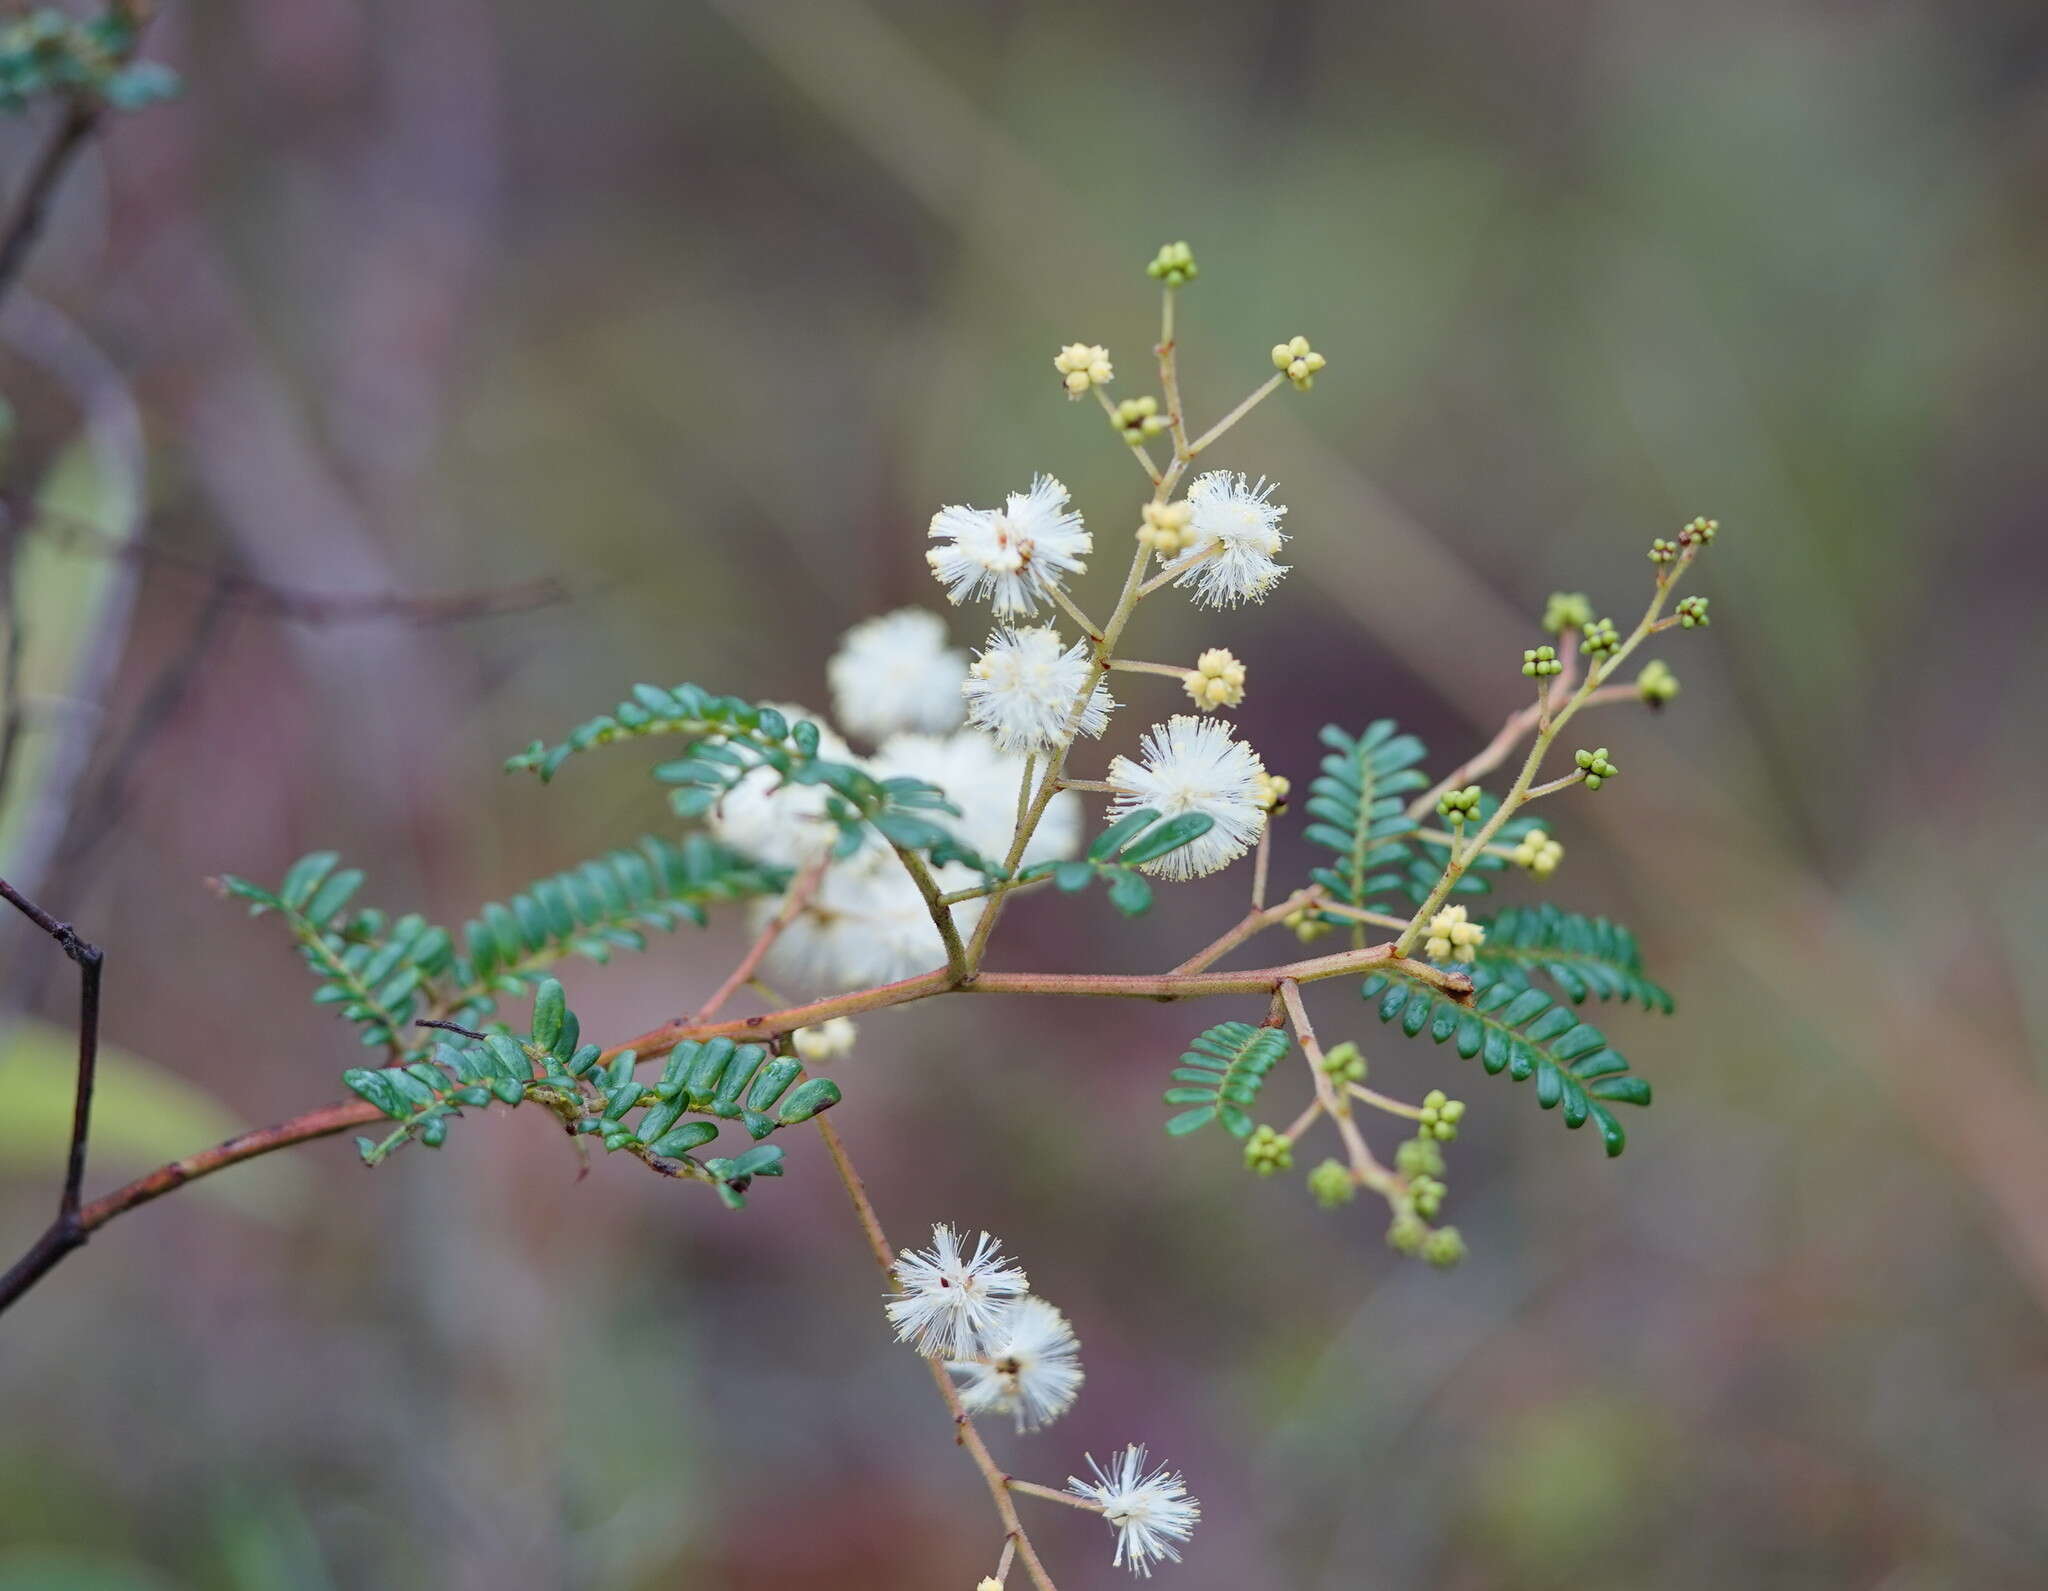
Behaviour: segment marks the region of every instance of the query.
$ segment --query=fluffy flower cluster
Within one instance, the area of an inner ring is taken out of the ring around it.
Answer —
[[[923,609],[907,608],[864,621],[848,631],[826,668],[836,721],[845,731],[876,742],[902,731],[943,734],[959,726],[964,712],[959,689],[968,667],[964,652],[948,647],[944,620]]]
[[[860,988],[910,977],[945,964],[946,949],[915,883],[887,848],[874,839],[827,868],[804,908],[784,927],[765,957],[769,975],[804,988]],[[933,815],[965,845],[984,856],[1002,857],[1009,845],[1024,760],[971,728],[947,736],[900,734],[885,740],[872,757],[855,760],[840,741],[824,754],[861,762],[876,778],[913,777],[941,788],[962,816]],[[734,797],[773,773],[758,769],[712,815],[713,830],[736,847],[792,867],[822,859],[838,836],[817,786],[783,785],[767,795],[749,794],[739,829],[730,820]],[[1064,792],[1051,800],[1025,854],[1025,861],[1066,859],[1078,848],[1082,816],[1077,797]],[[973,887],[981,876],[961,863],[934,869],[943,890]],[[984,903],[976,899],[951,908],[963,934],[979,920]],[[752,908],[757,933],[779,914],[781,902],[765,898]],[[778,818],[794,827],[794,836],[774,825]]]
[[[1197,477],[1186,495],[1191,514],[1181,542],[1182,550],[1166,567],[1178,586],[1194,585],[1194,599],[1214,608],[1262,598],[1287,570],[1276,558],[1287,538],[1279,527],[1287,508],[1270,500],[1274,486],[1262,479],[1253,485],[1241,474],[1216,471]]]
[[[1049,626],[995,631],[961,687],[970,721],[993,736],[998,746],[1016,753],[1044,753],[1076,735],[1100,736],[1117,704],[1098,679],[1076,719],[1075,709],[1094,666],[1084,641],[1064,646],[1056,630]]]
[[[1092,1482],[1070,1476],[1067,1490],[1097,1505],[1118,1536],[1113,1566],[1128,1566],[1133,1574],[1150,1578],[1154,1559],[1181,1561],[1177,1544],[1187,1541],[1200,1518],[1200,1504],[1189,1495],[1180,1472],[1170,1472],[1164,1464],[1148,1471],[1146,1447],[1132,1443],[1105,1468],[1088,1455],[1086,1460],[1095,1478]]]
[[[1217,871],[1245,853],[1257,841],[1267,821],[1265,769],[1256,752],[1232,737],[1229,724],[1180,714],[1143,736],[1141,762],[1120,756],[1111,761],[1108,782],[1112,788],[1111,819],[1148,807],[1168,817],[1194,811],[1211,817],[1212,827],[1197,839],[1143,866],[1145,870],[1170,879],[1188,879]]]
[[[983,510],[957,506],[944,507],[932,520],[928,535],[942,544],[929,549],[926,561],[954,604],[986,596],[997,615],[1032,614],[1070,574],[1085,571],[1084,555],[1092,551],[1092,536],[1084,527],[1080,514],[1069,510],[1067,489],[1053,477],[1040,475],[1027,492],[1009,494],[1004,510]]]
[[[1075,1332],[1059,1309],[1029,1292],[1027,1277],[989,1233],[980,1233],[970,1254],[962,1233],[941,1223],[932,1229],[931,1247],[899,1254],[894,1270],[897,1289],[884,1304],[899,1339],[927,1357],[944,1359],[966,1412],[1010,1415],[1020,1433],[1047,1426],[1073,1405],[1084,1379]],[[1086,1457],[1095,1480],[1069,1479],[1068,1490],[1100,1513],[1117,1535],[1113,1564],[1149,1577],[1155,1560],[1177,1561],[1201,1514],[1178,1473],[1147,1468],[1145,1447],[1133,1443],[1105,1467]]]

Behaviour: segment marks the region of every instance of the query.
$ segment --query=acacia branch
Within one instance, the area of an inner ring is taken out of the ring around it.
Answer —
[[[961,985],[946,967],[900,981],[748,1017],[719,1021],[682,1017],[609,1049],[605,1061],[630,1048],[642,1062],[661,1058],[685,1041],[724,1037],[764,1040],[828,1021],[947,994],[1028,994],[1090,998],[1131,998],[1164,1002],[1229,995],[1263,994],[1277,1000],[1287,986],[1354,974],[1387,964],[1457,1000],[1470,996],[1472,984],[1463,975],[1397,956],[1391,942],[1267,968],[1220,972],[1196,971],[1141,975],[1016,972],[983,972]],[[160,1167],[76,1211],[75,1240],[48,1257],[11,1291],[0,1290],[0,1311],[90,1233],[115,1217],[226,1166],[381,1120],[383,1114],[366,1101],[337,1101],[268,1127],[254,1129]]]

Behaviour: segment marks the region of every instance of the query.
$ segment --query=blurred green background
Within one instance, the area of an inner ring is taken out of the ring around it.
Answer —
[[[208,873],[275,878],[298,852],[331,843],[371,870],[370,899],[447,919],[664,818],[635,754],[590,761],[545,791],[496,767],[646,677],[823,704],[822,663],[849,622],[935,598],[919,547],[931,511],[1061,474],[1109,547],[1136,521],[1137,478],[1091,407],[1061,403],[1049,359],[1063,341],[1106,341],[1138,392],[1157,303],[1139,268],[1162,239],[1189,238],[1203,267],[1182,308],[1188,402],[1213,417],[1266,373],[1269,344],[1304,331],[1332,362],[1309,397],[1283,391],[1234,434],[1218,462],[1280,479],[1297,571],[1263,607],[1218,618],[1162,602],[1133,643],[1155,658],[1227,643],[1252,667],[1244,732],[1302,788],[1319,724],[1397,715],[1449,766],[1523,699],[1515,662],[1551,589],[1635,613],[1648,538],[1713,513],[1712,630],[1662,638],[1686,690],[1671,713],[1605,719],[1623,779],[1547,812],[1569,850],[1557,897],[1635,924],[1679,1018],[1613,1012],[1612,1032],[1659,1090],[1620,1162],[1445,1052],[1387,1038],[1342,984],[1313,990],[1324,1037],[1357,1036],[1390,1086],[1469,1099],[1446,1206],[1474,1253],[1449,1276],[1394,1259],[1370,1208],[1319,1213],[1293,1178],[1253,1181],[1221,1138],[1167,1141],[1157,1093],[1196,1016],[1164,1007],[924,1007],[868,1019],[838,1121],[899,1241],[941,1218],[1001,1232],[1081,1330],[1089,1387],[1050,1433],[991,1439],[1018,1473],[1053,1482],[1128,1439],[1182,1467],[1206,1511],[1179,1585],[1338,1588],[2004,1588],[2048,1584],[2048,894],[2040,829],[2048,26],[2023,0],[1858,4],[726,4],[215,1],[169,5],[149,48],[187,75],[183,99],[124,121],[68,186],[27,286],[71,326],[69,372],[20,302],[2,323],[16,480],[72,482],[75,513],[124,532],[119,435],[80,463],[77,340],[98,347],[141,411],[150,546],[177,558],[59,557],[24,588],[29,654],[119,662],[37,893],[108,949],[110,1074],[92,1191],[227,1131],[329,1099],[356,1053],[276,934],[207,895]],[[340,1140],[239,1170],[112,1224],[0,1327],[0,1587],[967,1587],[991,1565],[995,1523],[916,1361],[887,1340],[874,1272],[815,1145],[740,1215],[612,1162],[585,1177],[546,1122],[499,1116],[369,1175]],[[1007,920],[997,965],[1141,969],[1176,961],[1242,910],[1236,872],[1132,926],[1093,900],[1032,897]],[[209,592],[186,563],[323,592],[446,593],[562,575],[572,601],[473,624],[297,623]],[[634,1033],[702,999],[742,943],[732,919],[569,981],[596,1032]],[[0,1124],[0,1237],[25,1244],[54,1200],[62,1126],[26,1106]],[[1114,1584],[1101,1525],[1054,1508],[1031,1515],[1063,1586]],[[7,989],[46,1022],[68,1021],[70,973],[46,943],[8,930]],[[61,1034],[23,1027],[0,1056],[10,1091],[69,1087]],[[0,143],[14,185],[38,131],[16,122]],[[1307,867],[1297,820],[1282,830],[1276,877]],[[70,709],[33,695],[40,735]]]

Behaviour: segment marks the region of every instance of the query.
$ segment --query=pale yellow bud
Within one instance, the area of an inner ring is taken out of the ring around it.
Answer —
[[[1425,953],[1429,959],[1439,961],[1450,959],[1469,964],[1476,959],[1476,949],[1486,939],[1483,926],[1469,921],[1466,908],[1460,905],[1441,908],[1429,922]]]
[[[1079,398],[1092,387],[1107,384],[1113,377],[1113,369],[1106,347],[1075,343],[1063,346],[1054,361],[1055,367],[1062,375],[1069,396]]]
[[[1201,654],[1193,671],[1186,677],[1185,686],[1190,696],[1203,711],[1211,711],[1220,706],[1235,707],[1243,701],[1245,693],[1246,667],[1226,648],[1211,648]]]
[[[1272,774],[1261,769],[1257,776],[1258,802],[1267,812],[1277,810],[1284,802],[1291,788],[1291,783],[1286,777]]]

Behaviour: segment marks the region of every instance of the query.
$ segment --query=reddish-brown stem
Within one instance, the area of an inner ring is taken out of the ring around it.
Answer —
[[[749,948],[738,965],[697,1011],[696,1020],[701,1022],[713,1016],[737,990],[751,980],[762,959],[787,927],[804,908],[814,894],[830,861],[828,856],[805,868],[790,886],[780,910]]]

